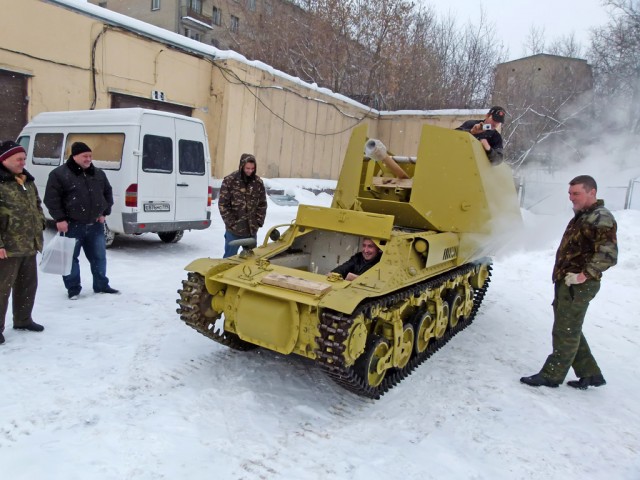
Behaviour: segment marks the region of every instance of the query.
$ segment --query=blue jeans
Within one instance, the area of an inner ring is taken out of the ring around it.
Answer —
[[[106,245],[104,231],[104,224],[99,222],[92,224],[85,224],[73,222],[69,222],[69,227],[66,236],[77,239],[74,252],[71,272],[68,276],[63,276],[63,280],[70,296],[79,294],[81,290],[81,282],[79,260],[80,249],[83,249],[86,257],[89,261],[93,278],[93,291],[100,292],[109,286],[109,281],[106,275]]]
[[[240,247],[238,246],[230,246],[229,243],[231,241],[240,239],[248,237],[244,236],[238,236],[226,229],[224,236],[225,240],[224,249],[225,247],[223,259],[231,256],[236,255]],[[253,238],[257,238],[255,235]]]

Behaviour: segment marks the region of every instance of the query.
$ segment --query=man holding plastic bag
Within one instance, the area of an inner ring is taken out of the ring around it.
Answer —
[[[24,148],[12,141],[0,142],[0,344],[5,342],[4,334],[5,316],[8,308],[9,296],[12,295],[13,317],[13,329],[37,332],[43,331],[44,327],[34,322],[31,316],[34,304],[38,282],[36,256],[38,251],[42,250],[45,221],[38,192],[33,178],[24,168],[26,157]]]
[[[89,146],[82,142],[74,142],[71,147],[71,154],[65,163],[50,172],[46,188],[44,202],[56,224],[57,230],[76,240],[71,273],[62,277],[70,300],[76,300],[82,290],[78,256],[82,248],[90,264],[93,278],[93,290],[97,293],[117,294],[119,291],[111,287],[107,275],[106,244],[104,232],[105,217],[110,214],[113,203],[112,188],[104,172],[92,164],[92,151]]]

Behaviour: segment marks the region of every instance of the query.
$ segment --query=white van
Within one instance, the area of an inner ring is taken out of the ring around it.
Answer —
[[[94,165],[104,170],[113,188],[114,205],[106,227],[108,245],[112,244],[115,234],[139,234],[147,232],[157,233],[162,241],[173,244],[182,238],[184,230],[209,228],[211,220],[210,156],[205,128],[201,120],[176,114],[139,108],[41,113],[25,126],[18,139],[27,152],[27,170],[34,176],[39,192],[43,198],[49,173],[68,159],[72,143],[79,141],[84,142],[92,149]],[[51,218],[45,206],[45,217]]]

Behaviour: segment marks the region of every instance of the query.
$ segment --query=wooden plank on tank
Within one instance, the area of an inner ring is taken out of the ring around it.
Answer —
[[[262,283],[289,289],[309,294],[320,295],[331,289],[331,286],[320,282],[316,282],[288,275],[275,273],[272,272],[266,275],[262,278]]]

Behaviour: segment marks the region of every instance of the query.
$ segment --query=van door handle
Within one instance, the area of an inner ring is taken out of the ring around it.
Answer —
[[[177,186],[183,187],[187,187],[190,185],[186,183],[178,183]]]

